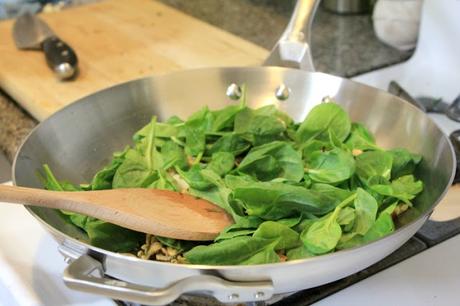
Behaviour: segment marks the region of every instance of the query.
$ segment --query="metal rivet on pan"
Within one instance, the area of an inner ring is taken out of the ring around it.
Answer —
[[[239,295],[235,293],[231,293],[233,294],[228,295],[228,300],[235,300],[239,298]]]
[[[333,102],[333,100],[330,96],[327,96],[323,97],[321,102],[324,103],[328,103]]]
[[[69,55],[69,51],[67,50],[63,50],[61,53],[62,56],[68,56]]]
[[[290,94],[290,89],[284,84],[282,84],[276,89],[275,94],[275,95],[277,99],[283,101],[288,99]]]
[[[226,95],[231,99],[234,100],[238,100],[241,98],[242,92],[240,86],[234,83],[233,83],[229,85],[226,91]]]
[[[260,299],[264,297],[265,296],[264,292],[258,292],[254,294],[254,298],[256,299]]]

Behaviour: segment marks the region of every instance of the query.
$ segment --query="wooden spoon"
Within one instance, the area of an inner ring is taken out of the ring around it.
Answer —
[[[221,208],[205,200],[197,199],[190,195],[165,190],[147,189],[119,189],[96,191],[72,192],[60,192],[29,188],[0,185],[0,201],[28,205],[60,209],[79,213],[100,219],[133,230],[176,239],[201,241],[212,240],[226,227],[233,223],[232,218]]]

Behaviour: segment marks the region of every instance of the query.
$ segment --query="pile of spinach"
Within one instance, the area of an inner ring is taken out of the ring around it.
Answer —
[[[216,111],[204,107],[185,120],[173,116],[164,122],[157,122],[156,118],[134,135],[134,145],[114,154],[111,163],[98,172],[89,184],[77,187],[65,182],[58,182],[49,168],[45,165],[45,187],[52,190],[94,190],[135,187],[165,189],[188,193],[210,201],[226,210],[234,219],[235,223],[226,229],[210,244],[194,244],[163,238],[172,247],[181,245],[187,261],[192,264],[232,265],[262,264],[310,257],[360,245],[387,235],[395,229],[394,219],[399,206],[410,207],[415,196],[422,191],[423,184],[412,175],[421,157],[402,148],[387,150],[378,147],[372,134],[361,124],[351,122],[346,112],[336,103],[323,103],[313,108],[302,123],[296,123],[286,114],[271,105],[256,109],[248,108],[243,98],[241,102]],[[144,235],[92,218],[64,211],[68,220],[86,232],[92,244],[114,251],[123,252],[135,251],[142,242]]]

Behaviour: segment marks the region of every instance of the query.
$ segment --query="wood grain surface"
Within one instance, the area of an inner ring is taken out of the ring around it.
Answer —
[[[0,22],[0,87],[12,97],[37,119],[42,120],[61,108],[77,99],[114,84],[138,78],[182,69],[215,66],[244,66],[260,64],[268,53],[265,49],[157,2],[150,0],[108,0],[40,16],[60,37],[74,48],[79,58],[80,73],[76,80],[69,82],[59,82],[45,63],[44,55],[38,51],[29,51],[17,50],[11,35],[13,20]]]

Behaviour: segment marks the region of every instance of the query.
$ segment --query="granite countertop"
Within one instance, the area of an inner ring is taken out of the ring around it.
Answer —
[[[370,15],[335,15],[320,8],[316,14],[312,30],[311,45],[316,70],[341,76],[348,77],[403,61],[410,57],[411,52],[402,52],[391,48],[378,41],[374,34]],[[273,46],[285,28],[293,8],[295,1],[291,0],[235,0],[231,1],[219,0],[159,0],[164,3],[177,8],[184,12],[269,49]],[[37,122],[26,113],[9,97],[4,92],[0,91],[0,150],[4,151],[8,159],[12,160],[20,143]]]

